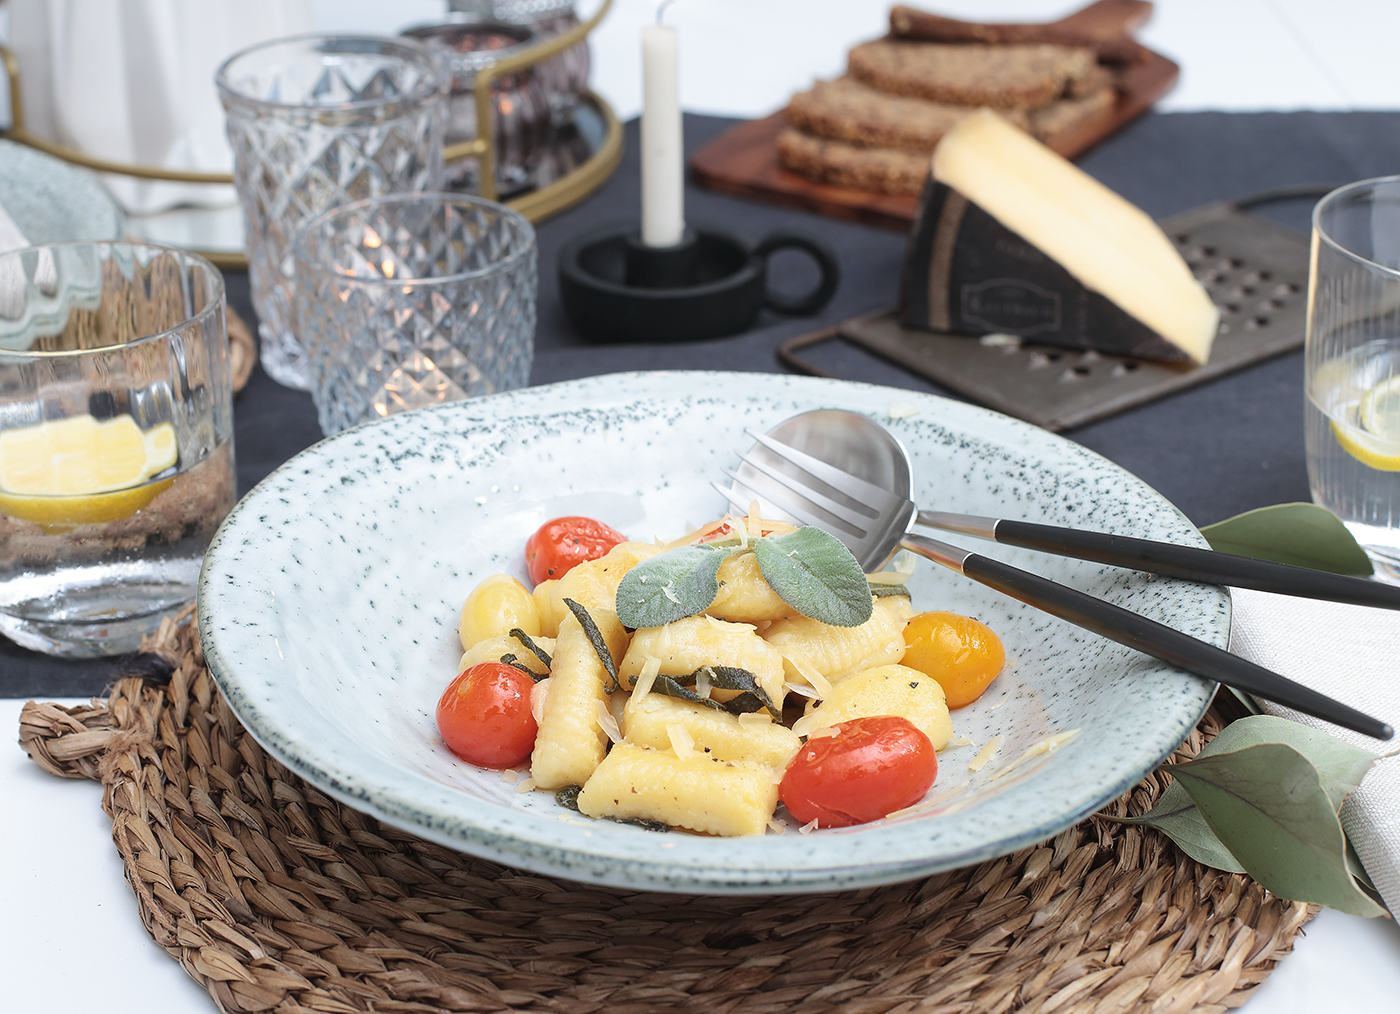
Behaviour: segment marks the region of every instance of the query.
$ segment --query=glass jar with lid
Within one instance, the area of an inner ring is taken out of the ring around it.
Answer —
[[[573,0],[451,0],[449,10],[477,19],[529,26],[541,40],[563,32],[579,24]],[[557,128],[572,123],[575,108],[587,91],[590,68],[589,44],[584,40],[537,66],[536,73],[548,97],[552,121]]]
[[[527,25],[480,19],[470,14],[456,14],[449,22],[410,28],[402,34],[421,41],[443,56],[452,75],[445,145],[476,139],[478,132],[474,87],[479,72],[538,43],[540,37]],[[534,186],[533,173],[549,140],[551,105],[535,66],[496,77],[492,83],[492,111],[497,193],[504,198]],[[446,183],[451,190],[477,190],[477,159],[464,158],[446,166]]]

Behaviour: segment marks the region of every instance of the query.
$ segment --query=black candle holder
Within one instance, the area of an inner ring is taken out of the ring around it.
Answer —
[[[787,231],[774,231],[751,248],[730,234],[708,230],[687,231],[681,242],[672,247],[649,247],[642,243],[636,224],[613,224],[576,238],[560,251],[558,265],[561,298],[568,317],[581,336],[597,341],[684,341],[720,337],[749,329],[763,307],[788,316],[816,315],[832,298],[839,282],[839,266],[832,250],[819,239]],[[770,291],[767,284],[767,257],[779,249],[797,249],[811,256],[820,271],[819,281],[810,292],[792,297]]]

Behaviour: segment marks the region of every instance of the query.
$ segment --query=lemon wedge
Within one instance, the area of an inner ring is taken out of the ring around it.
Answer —
[[[142,509],[172,483],[173,479],[147,484],[148,479],[174,465],[179,455],[174,428],[168,421],[143,432],[129,414],[100,421],[86,414],[0,432],[0,512],[54,529],[113,521]]]
[[[1361,427],[1346,426],[1333,420],[1331,425],[1334,436],[1348,454],[1372,468],[1383,471],[1400,471],[1400,377],[1391,377],[1368,390],[1360,399],[1357,417]]]

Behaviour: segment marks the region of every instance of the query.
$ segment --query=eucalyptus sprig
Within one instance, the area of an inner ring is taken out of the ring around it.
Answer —
[[[1325,733],[1282,718],[1257,714],[1227,726],[1193,761],[1164,767],[1176,779],[1147,814],[1121,822],[1150,825],[1168,835],[1191,857],[1206,865],[1229,872],[1246,873],[1274,894],[1291,900],[1320,904],[1351,914],[1372,917],[1387,914],[1356,881],[1338,811],[1378,757]]]
[[[728,556],[751,552],[756,556],[761,575],[785,603],[803,615],[834,626],[856,626],[870,619],[873,609],[869,585],[857,561],[839,540],[818,528],[806,527],[780,534],[682,546],[641,562],[624,576],[617,590],[616,609],[619,619],[630,628],[655,627],[703,612],[714,600],[719,590],[718,571]]]

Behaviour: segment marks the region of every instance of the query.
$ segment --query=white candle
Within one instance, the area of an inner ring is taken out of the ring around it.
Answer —
[[[681,113],[678,94],[677,34],[675,29],[659,24],[645,26],[642,32],[644,91],[641,125],[642,239],[646,246],[665,247],[680,243],[684,234],[683,188],[684,174]]]

